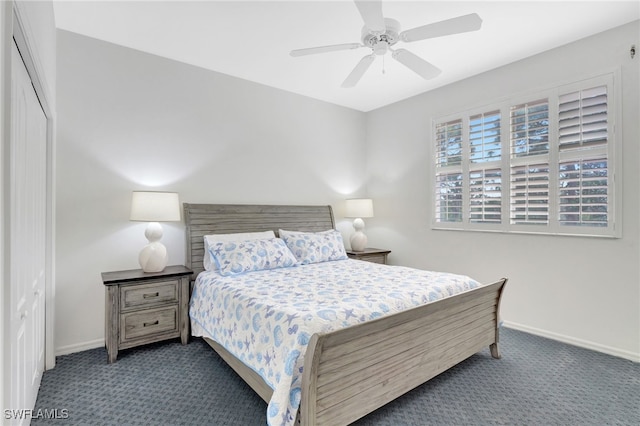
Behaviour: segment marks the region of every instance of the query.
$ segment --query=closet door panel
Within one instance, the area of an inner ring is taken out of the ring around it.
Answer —
[[[46,166],[47,144],[47,121],[17,47],[13,45],[12,60],[11,139],[9,149],[10,166],[9,177],[9,209],[10,297],[10,336],[11,406],[15,409],[28,409],[34,407],[44,367],[45,317],[44,302],[45,298],[46,234]],[[17,419],[16,423],[29,422],[25,419]]]

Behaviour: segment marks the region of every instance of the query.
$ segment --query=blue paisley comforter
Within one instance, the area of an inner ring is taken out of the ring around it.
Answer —
[[[225,277],[216,272],[203,272],[197,277],[190,305],[190,314],[192,335],[212,338],[261,376],[274,391],[267,410],[267,424],[272,425],[293,425],[300,402],[302,373],[306,348],[312,333],[332,331],[447,297],[480,286],[477,282],[465,276],[384,265],[355,260],[341,260],[263,271],[257,271],[231,277]]]

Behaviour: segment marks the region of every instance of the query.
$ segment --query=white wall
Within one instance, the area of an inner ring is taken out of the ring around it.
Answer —
[[[100,274],[104,271],[138,268],[137,255],[146,242],[144,234],[145,223],[128,222],[131,191],[144,188],[177,191],[182,202],[203,203],[332,204],[337,220],[341,220],[342,200],[349,194],[363,195],[365,164],[361,155],[365,142],[365,114],[264,86],[63,31],[58,31],[58,90],[57,259],[56,347],[59,354],[103,345],[104,335],[104,289]],[[169,250],[169,264],[183,264],[185,255],[183,223],[166,223],[163,241]],[[348,229],[348,221],[341,224]]]
[[[370,244],[394,250],[389,259],[392,263],[468,274],[486,282],[505,276],[509,278],[501,310],[502,317],[509,325],[640,361],[640,253],[639,204],[640,160],[639,139],[640,57],[630,58],[629,51],[632,44],[639,46],[640,24],[636,22],[618,28],[369,113],[367,117],[367,143],[368,195],[375,199],[376,217],[368,222]],[[458,112],[515,94],[571,81],[620,68],[622,89],[622,115],[620,119],[623,142],[623,236],[619,239],[501,234],[431,230],[433,191],[427,186],[432,170],[429,147],[432,142],[431,119],[445,114]]]

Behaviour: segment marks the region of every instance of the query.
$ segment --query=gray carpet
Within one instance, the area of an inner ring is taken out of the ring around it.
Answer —
[[[640,425],[640,364],[504,328],[501,333],[502,360],[496,360],[485,350],[355,423],[359,425],[393,426],[402,425]],[[186,347],[174,340],[119,352],[117,363],[108,365],[106,351],[102,348],[59,357],[55,369],[45,372],[35,410],[67,410],[68,418],[61,420],[33,419],[32,425],[53,423],[84,425],[266,425],[266,405],[201,339],[193,339]]]

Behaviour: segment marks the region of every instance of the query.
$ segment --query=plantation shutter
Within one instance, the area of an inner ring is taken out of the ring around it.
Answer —
[[[608,105],[607,86],[604,85],[559,95],[559,119],[558,123],[559,141],[558,190],[558,219],[561,226],[607,227],[609,223],[609,196],[608,125]]]
[[[463,193],[462,163],[463,125],[461,119],[457,119],[436,125],[436,156],[435,160],[437,172],[435,180],[435,222],[463,222],[463,205],[462,201]]]
[[[439,167],[454,166],[460,166],[462,163],[462,120],[456,120],[450,122],[438,124],[436,128],[436,165]]]
[[[559,149],[561,150],[607,144],[608,139],[608,131],[607,120],[608,110],[606,85],[565,94],[559,97]]]
[[[523,225],[547,225],[549,222],[549,167],[547,162],[540,164],[536,164],[517,166],[511,167],[510,184],[510,218],[512,224]]]
[[[470,159],[471,163],[478,163],[492,161],[498,161],[501,159],[500,116],[500,110],[475,115],[470,117],[469,130]]]
[[[502,189],[501,169],[496,168],[494,169],[483,169],[470,171],[469,175],[470,201],[470,214],[469,221],[472,223],[501,223],[502,199],[501,193]]]
[[[561,225],[568,226],[591,226],[606,227],[608,223],[608,163],[606,158],[596,158],[594,159],[565,161],[559,164],[559,220]]]
[[[436,178],[436,215],[435,220],[438,222],[462,222],[463,216],[463,207],[462,203],[463,191],[463,182],[461,173],[453,173],[445,174],[438,174]]]
[[[469,208],[469,223],[492,223],[497,224],[501,223],[502,201],[502,181],[501,160],[502,156],[501,141],[501,114],[500,109],[473,115],[469,119],[469,198],[468,202]]]
[[[547,98],[512,106],[510,110],[510,145],[511,151],[510,174],[510,223],[517,225],[547,225],[549,220],[549,102]]]

